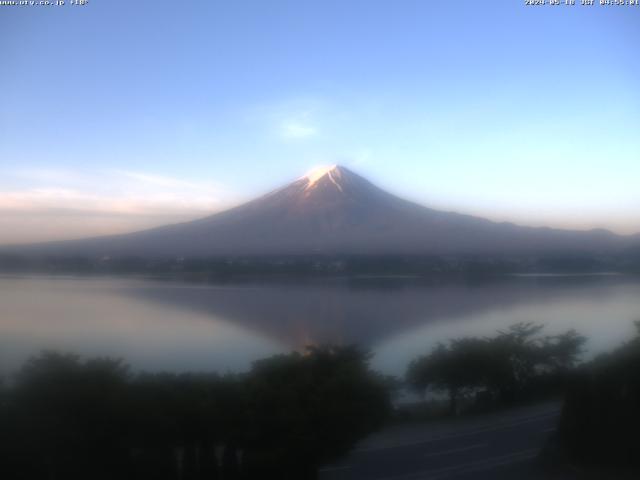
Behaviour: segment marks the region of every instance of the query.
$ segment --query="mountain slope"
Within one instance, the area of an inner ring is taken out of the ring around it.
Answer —
[[[29,251],[48,254],[94,256],[197,257],[221,255],[352,254],[469,254],[614,253],[630,245],[633,237],[624,237],[602,230],[586,232],[523,227],[507,223],[497,223],[476,217],[433,210],[402,199],[384,191],[344,167],[334,166],[315,171],[282,188],[232,209],[198,220],[130,234],[30,246]]]

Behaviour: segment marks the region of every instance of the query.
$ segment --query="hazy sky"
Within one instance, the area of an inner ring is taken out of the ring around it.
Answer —
[[[319,164],[344,164],[393,192],[427,205],[529,224],[584,228],[605,227],[621,232],[640,232],[640,7],[524,7],[524,1],[456,2],[351,0],[157,1],[92,0],[85,6],[0,8],[0,243],[72,237],[129,230],[204,215],[277,187]]]

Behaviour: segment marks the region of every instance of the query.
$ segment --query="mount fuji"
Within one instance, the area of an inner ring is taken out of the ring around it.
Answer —
[[[498,223],[478,217],[435,210],[400,198],[383,190],[345,167],[335,165],[316,170],[281,188],[239,206],[198,220],[127,234],[25,246],[19,247],[22,252],[64,256],[113,257],[182,257],[197,258],[219,256],[258,255],[356,254],[373,255],[438,255],[495,254],[533,255],[556,253],[567,254],[615,254],[638,242],[638,237],[617,235],[605,230],[577,231],[519,226],[511,223]]]

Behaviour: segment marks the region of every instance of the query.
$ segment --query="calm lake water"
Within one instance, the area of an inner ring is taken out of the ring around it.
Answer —
[[[43,349],[56,349],[80,354],[121,357],[137,369],[154,370],[241,371],[247,369],[253,360],[274,354],[299,349],[310,343],[358,343],[374,351],[373,366],[384,373],[401,375],[411,359],[428,351],[435,343],[457,336],[491,334],[516,322],[531,321],[546,324],[549,334],[572,328],[589,337],[589,355],[615,347],[634,334],[633,320],[640,319],[640,278],[615,275],[594,276],[539,276],[509,277],[489,282],[429,282],[407,279],[371,279],[281,283],[199,284],[123,278],[65,277],[0,277],[0,370],[11,371],[27,357]]]

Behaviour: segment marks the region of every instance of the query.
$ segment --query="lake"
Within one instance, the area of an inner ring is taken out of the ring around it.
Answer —
[[[248,369],[252,361],[274,354],[299,350],[312,343],[360,344],[373,351],[372,367],[387,374],[402,375],[409,361],[426,352],[438,342],[462,335],[489,335],[514,323],[530,321],[545,324],[549,334],[572,328],[589,337],[588,356],[615,347],[634,334],[633,320],[640,319],[640,278],[620,275],[558,276],[507,276],[489,281],[430,281],[406,278],[384,279],[369,278],[284,282],[252,282],[211,284],[110,277],[0,276],[0,368],[5,372],[15,369],[27,357],[44,349],[53,349],[77,353],[81,355],[122,357],[136,369],[148,370],[237,372]]]

